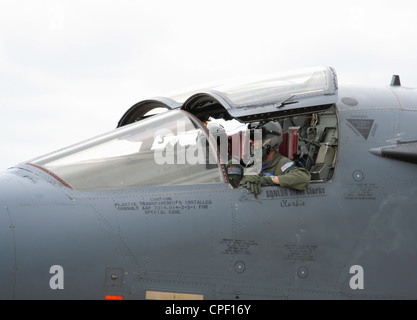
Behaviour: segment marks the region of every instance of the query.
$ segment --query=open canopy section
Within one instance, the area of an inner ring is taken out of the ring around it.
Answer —
[[[337,96],[338,86],[336,72],[332,67],[317,67],[281,73],[273,76],[250,78],[228,81],[221,85],[213,85],[205,89],[193,90],[185,94],[164,98],[156,98],[139,102],[130,108],[120,120],[118,127],[144,119],[150,110],[158,108],[187,110],[202,121],[207,121],[210,117],[228,120],[235,119],[241,122],[249,122],[277,118],[284,116],[325,110],[337,102]]]
[[[281,117],[301,113],[325,110],[337,102],[337,75],[332,67],[318,67],[279,74],[273,77],[225,85],[202,92],[197,93],[185,101],[181,108],[188,111],[204,121],[209,113],[215,113],[226,119],[234,118],[242,122],[248,122]]]
[[[28,162],[58,177],[71,187],[79,191],[120,189],[142,186],[199,184],[224,182],[221,167],[214,152],[205,129],[188,113],[178,110],[173,110],[117,129],[111,132],[59,151]]]

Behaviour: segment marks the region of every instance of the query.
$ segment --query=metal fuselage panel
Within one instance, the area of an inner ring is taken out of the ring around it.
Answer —
[[[120,257],[114,257],[113,262],[105,265],[114,271],[119,267],[123,274],[123,281],[119,283],[108,278],[106,280],[106,294],[122,295],[127,299],[144,299],[147,291],[162,292],[193,293],[215,298],[223,285],[229,279],[232,262],[227,255],[221,255],[225,242],[233,238],[233,209],[230,194],[231,188],[225,184],[210,185],[166,187],[138,188],[137,192],[125,191],[103,192],[89,195],[89,198],[77,199],[80,203],[90,204],[98,214],[103,232],[112,240],[114,249],[120,253]]]
[[[343,240],[353,243],[347,265],[361,265],[365,272],[365,289],[355,291],[356,295],[372,298],[406,297],[416,298],[415,288],[417,284],[417,277],[414,271],[417,264],[417,251],[412,247],[416,239],[417,216],[414,211],[417,204],[415,178],[417,174],[417,168],[414,164],[375,156],[369,152],[371,148],[394,144],[398,141],[410,141],[417,140],[417,132],[415,128],[416,112],[403,110],[397,96],[392,93],[390,89],[378,90],[355,88],[339,92],[340,140],[340,151],[338,167],[333,187],[340,192],[340,212],[345,212],[346,216],[342,218],[347,232]],[[349,101],[357,100],[357,105],[352,106]]]
[[[97,276],[98,265],[102,265],[104,252],[96,249],[103,241],[102,236],[98,227],[96,213],[89,207],[76,203],[61,191],[62,187],[57,186],[26,170],[13,170],[14,176],[12,185],[9,179],[0,179],[0,188],[2,192],[2,203],[7,203],[7,209],[1,211],[2,237],[7,235],[8,257],[3,256],[0,266],[8,272],[2,272],[2,281],[12,282],[12,292],[11,297],[15,299],[47,299],[66,298],[85,299],[97,296],[103,291],[103,276]],[[65,282],[64,290],[52,290],[50,286],[51,277],[50,268],[56,265],[63,266],[65,273],[64,278]],[[11,247],[10,238],[14,246]]]
[[[13,227],[7,207],[0,207],[0,256],[2,261],[0,264],[0,274],[2,275],[0,279],[0,299],[12,299],[14,290],[15,270],[15,251],[14,232]]]

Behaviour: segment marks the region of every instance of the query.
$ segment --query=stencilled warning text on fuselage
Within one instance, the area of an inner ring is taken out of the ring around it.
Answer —
[[[225,249],[223,250],[222,254],[237,254],[248,255],[252,255],[252,248],[258,246],[258,243],[254,240],[231,239],[230,239],[222,239],[219,243],[223,245],[225,245]]]
[[[212,200],[202,199],[176,200],[171,197],[154,197],[147,200],[136,202],[131,202],[115,203],[115,208],[119,211],[142,211],[146,214],[180,214],[186,211],[191,210],[206,210],[210,209],[212,204]]]
[[[285,247],[287,251],[287,255],[285,256],[285,260],[300,261],[316,261],[316,255],[317,245],[309,245],[289,244],[285,244],[284,247]]]

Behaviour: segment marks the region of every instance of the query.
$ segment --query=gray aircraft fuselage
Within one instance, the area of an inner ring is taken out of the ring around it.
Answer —
[[[232,188],[223,175],[217,183],[141,186],[103,190],[77,190],[58,175],[28,162],[15,166],[0,174],[0,298],[7,299],[316,299],[417,299],[417,213],[416,158],[413,152],[417,138],[417,91],[399,86],[377,88],[353,86],[338,87],[336,100],[330,104],[337,123],[337,153],[331,178],[325,181],[312,181],[306,190],[300,191],[278,186],[265,186],[257,197],[245,188]],[[297,112],[277,117],[297,116]],[[311,133],[316,126],[312,124],[307,131]],[[283,110],[288,106],[277,106]],[[394,149],[394,155],[387,154]]]

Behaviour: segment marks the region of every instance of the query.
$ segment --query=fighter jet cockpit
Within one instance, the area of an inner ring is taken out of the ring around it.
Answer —
[[[231,143],[229,157],[251,158],[250,151],[243,142],[249,129],[271,121],[275,121],[280,124],[283,133],[282,142],[279,148],[279,152],[310,172],[312,182],[324,182],[329,181],[333,178],[337,161],[338,147],[338,118],[336,105],[338,88],[336,73],[333,68],[321,67],[280,74],[269,78],[265,77],[258,80],[227,85],[194,94],[183,103],[181,108],[193,114],[202,121],[221,122],[226,131]]]
[[[180,97],[158,98],[142,101],[130,108],[120,120],[116,130],[98,137],[28,162],[55,176],[70,187],[81,191],[119,189],[142,186],[217,183],[228,183],[227,164],[241,164],[245,170],[260,172],[256,165],[262,164],[259,155],[250,143],[254,138],[250,128],[271,121],[276,121],[282,129],[282,140],[279,147],[280,154],[292,160],[299,166],[309,171],[313,182],[326,182],[332,179],[336,167],[338,148],[338,122],[335,104],[337,100],[337,80],[333,68],[316,68],[294,73],[284,74],[269,80],[255,81],[214,88]]]
[[[310,172],[312,182],[323,182],[330,181],[333,177],[337,160],[338,146],[338,126],[336,106],[332,106],[328,109],[320,112],[307,113],[274,119],[282,128],[282,142],[279,148],[279,153],[293,161],[299,166],[306,169]],[[242,165],[246,167],[254,155],[247,141],[253,139],[253,130],[249,128],[259,126],[270,120],[263,120],[254,123],[246,124],[233,121],[221,121],[219,123],[225,130],[229,140],[229,162],[233,159],[239,158]],[[215,119],[209,123],[217,123]],[[219,152],[220,156],[225,152]]]

